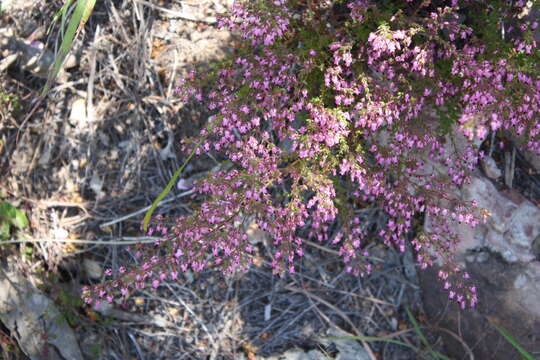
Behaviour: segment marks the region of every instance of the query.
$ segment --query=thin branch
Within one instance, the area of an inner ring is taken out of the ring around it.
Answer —
[[[357,328],[347,315],[339,309],[330,303],[323,299],[315,295],[310,293],[303,289],[297,288],[292,286],[286,285],[285,289],[295,292],[299,292],[312,299],[325,305],[333,310],[353,329],[357,336],[363,337],[364,336],[361,331]],[[371,359],[375,360],[377,359],[367,342],[363,340],[360,340],[363,346],[369,355]]]
[[[213,24],[217,23],[217,19],[213,16],[205,17],[197,17],[193,15],[182,12],[170,10],[166,8],[156,5],[144,0],[134,0],[138,3],[152,8],[163,12],[169,15],[167,17],[180,18],[186,20],[197,22],[203,22],[209,24]]]
[[[152,205],[149,205],[132,213],[125,215],[121,217],[102,224],[100,226],[102,229],[108,226],[110,226],[128,219],[138,215],[144,213],[150,209]],[[194,193],[194,190],[189,190],[184,192],[183,192],[169,199],[164,200],[159,203],[159,205],[162,205],[173,201],[190,195]]]
[[[53,239],[49,238],[43,239],[37,239],[31,238],[15,240],[1,241],[0,246],[8,244],[29,243],[69,243],[90,244],[101,245],[105,246],[118,245],[130,245],[142,243],[151,243],[163,239],[156,237],[150,237],[146,236],[144,237],[123,237],[111,239],[110,241],[97,240],[77,239]]]

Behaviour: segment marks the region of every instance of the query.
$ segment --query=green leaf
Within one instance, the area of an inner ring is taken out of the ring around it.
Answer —
[[[63,35],[62,43],[58,52],[56,55],[55,61],[48,77],[47,82],[41,94],[42,97],[45,96],[60,71],[65,60],[70,51],[75,38],[87,21],[93,10],[96,0],[78,0],[74,11],[68,24],[67,29]],[[62,19],[62,27],[64,29],[65,19],[69,5],[74,1],[72,0],[68,0],[56,15],[52,22],[57,21],[60,15]]]
[[[534,357],[521,346],[514,337],[512,337],[510,333],[506,330],[504,328],[500,327],[493,323],[490,324],[511,344],[521,355],[525,360],[534,360]]]
[[[12,205],[6,202],[0,202],[0,219],[7,219],[11,218],[11,211]]]
[[[430,348],[430,345],[427,339],[421,331],[419,326],[411,312],[407,306],[405,309],[410,320],[422,343],[428,348]]]
[[[247,84],[243,86],[237,91],[237,95],[239,99],[243,99],[247,97],[248,96],[251,89],[250,89],[248,84]]]
[[[1,202],[0,205],[0,218],[1,218],[9,222],[11,222],[16,216],[16,210],[18,209],[9,203],[5,202]]]
[[[65,21],[69,8],[73,2],[73,0],[65,0],[64,4],[60,10],[55,14],[49,26],[48,32],[50,33],[51,30],[53,25],[61,18],[62,20],[62,30],[65,26]]]
[[[26,228],[29,224],[28,220],[24,212],[18,209],[14,206],[9,203],[5,202],[0,202],[0,220],[4,220],[5,223],[10,224],[20,229]]]
[[[18,229],[22,229],[28,227],[29,223],[27,218],[25,214],[22,210],[15,208],[15,217],[11,219],[11,224],[18,228]]]
[[[9,238],[10,232],[10,226],[8,222],[6,221],[0,221],[0,239],[4,240]]]
[[[405,309],[409,318],[409,319],[413,325],[414,328],[421,341],[428,350],[435,360],[436,359],[449,360],[447,357],[432,349],[431,345],[425,336],[422,332],[416,320],[407,306]]]
[[[150,208],[145,215],[143,222],[143,230],[146,232],[153,213],[161,201],[168,195],[172,188],[176,183],[178,178],[182,172],[185,167],[189,162],[205,139],[204,136],[196,145],[186,160],[179,169],[177,169],[173,176],[168,183],[164,189],[153,202]]]
[[[420,350],[414,346],[401,341],[395,340],[388,338],[379,337],[363,336],[347,336],[343,337],[329,337],[324,339],[327,340],[357,340],[369,342],[375,341],[376,342],[385,342],[402,346],[411,348],[417,352],[421,351]]]

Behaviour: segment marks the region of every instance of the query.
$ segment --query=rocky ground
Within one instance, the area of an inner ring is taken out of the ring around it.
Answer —
[[[43,103],[35,102],[45,82],[46,69],[59,38],[58,27],[47,33],[52,16],[63,5],[61,1],[30,0],[24,2],[2,1],[0,21],[0,198],[25,211],[31,224],[1,246],[3,264],[1,275],[0,341],[5,359],[328,359],[430,359],[436,350],[444,353],[440,337],[423,314],[418,278],[410,250],[403,254],[375,245],[369,250],[376,265],[372,275],[364,279],[347,275],[334,247],[311,243],[299,273],[283,278],[272,276],[264,234],[254,228],[248,230],[252,242],[258,246],[260,261],[246,273],[228,277],[211,270],[199,274],[185,273],[180,282],[166,283],[155,291],[147,290],[134,294],[127,304],[96,308],[83,305],[79,297],[81,285],[104,281],[103,268],[116,268],[136,261],[126,244],[146,240],[139,227],[146,210],[184,159],[178,145],[181,138],[195,135],[208,116],[203,103],[182,104],[173,92],[176,81],[194,65],[209,64],[235,52],[235,35],[215,28],[215,16],[231,6],[232,0],[169,1],[117,0],[100,1],[76,44],[65,69]],[[158,213],[169,215],[190,212],[191,192],[177,188],[158,209]],[[186,173],[187,178],[200,176],[220,165],[210,153],[191,162]],[[388,338],[406,345],[390,342],[328,338],[353,335]],[[366,209],[366,220],[378,224],[384,217],[377,208]],[[42,58],[36,57],[36,52],[50,51]],[[412,318],[419,322],[422,330],[415,329]],[[428,337],[423,343],[419,331]]]

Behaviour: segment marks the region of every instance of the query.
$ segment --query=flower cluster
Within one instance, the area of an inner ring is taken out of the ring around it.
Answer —
[[[219,26],[224,27],[238,31],[244,39],[250,40],[251,46],[262,45],[269,46],[274,44],[275,40],[282,37],[289,27],[290,21],[288,14],[288,9],[286,0],[275,0],[264,2],[257,2],[254,4],[239,2],[234,2],[230,16],[220,19]]]
[[[462,307],[475,305],[479,299],[468,275],[451,263],[457,239],[453,229],[457,222],[475,226],[485,219],[475,203],[464,203],[456,195],[457,189],[470,181],[470,175],[482,155],[478,145],[491,132],[511,131],[528,136],[524,146],[540,154],[540,122],[533,120],[540,116],[540,77],[536,65],[540,54],[531,35],[538,24],[519,24],[520,34],[504,37],[485,32],[501,30],[490,10],[517,23],[525,3],[484,7],[474,1],[326,1],[278,0],[236,2],[230,17],[221,19],[220,24],[238,32],[247,42],[234,59],[209,76],[203,86],[192,73],[178,91],[205,101],[213,112],[197,152],[218,151],[234,165],[230,170],[213,173],[194,187],[203,201],[195,213],[177,219],[171,224],[157,219],[153,231],[163,238],[147,251],[141,268],[125,269],[110,283],[86,290],[87,301],[111,300],[116,287],[123,294],[150,281],[155,288],[166,278],[175,279],[179,272],[218,266],[229,272],[249,266],[253,249],[242,229],[248,217],[271,236],[275,250],[272,262],[276,274],[294,270],[306,239],[337,245],[349,272],[362,275],[371,271],[366,246],[377,238],[403,252],[409,244],[415,249],[421,269],[438,262],[445,264],[439,275],[445,289]],[[386,213],[386,226],[371,235],[359,207],[361,203],[375,204]],[[430,216],[429,230],[419,231],[415,225],[424,213]]]

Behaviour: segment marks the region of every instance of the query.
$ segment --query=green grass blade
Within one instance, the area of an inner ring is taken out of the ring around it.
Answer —
[[[414,346],[407,343],[392,339],[380,337],[360,336],[348,336],[344,337],[335,337],[323,338],[326,340],[357,340],[371,342],[369,341],[385,342],[394,344],[411,348],[417,352],[419,352],[419,349]]]
[[[525,360],[535,360],[534,357],[521,346],[514,337],[512,337],[510,333],[506,330],[504,328],[500,327],[493,323],[490,324],[511,344],[521,355]]]
[[[431,350],[431,346],[426,338],[420,329],[420,327],[408,307],[405,307],[405,309],[409,318],[409,319],[413,325],[414,328],[421,341],[424,345],[425,346]]]
[[[379,337],[359,336],[350,336],[346,337],[336,337],[324,338],[327,340],[351,340],[372,341],[376,341],[385,342],[406,347],[407,347],[413,350],[418,354],[421,353],[421,350],[413,345],[397,340],[392,339],[388,338]],[[446,360],[450,360],[449,358],[430,348],[431,355],[438,359]]]
[[[4,221],[0,220],[0,240],[5,240],[9,239],[10,233],[10,224],[6,221]]]
[[[84,26],[88,20],[91,15],[93,11],[94,5],[95,7],[96,0],[87,0],[86,5],[85,5],[82,17],[82,22],[80,23],[80,27]]]
[[[61,10],[61,16],[60,33],[62,41],[63,41],[64,38],[66,33],[66,24],[68,17],[69,9],[74,0],[69,0],[63,5],[68,5],[66,6],[68,7],[64,9],[64,6],[63,7],[64,10],[62,12]]]
[[[413,325],[414,328],[421,341],[428,350],[431,355],[436,359],[449,360],[449,358],[445,356],[434,350],[421,330],[421,329],[413,315],[408,307],[404,307],[410,320]]]
[[[74,0],[65,0],[64,4],[60,10],[55,14],[50,24],[47,32],[50,33],[51,30],[53,25],[61,18],[62,18],[62,29],[66,28],[65,27],[65,19],[68,11],[70,7]]]
[[[93,10],[96,0],[78,0],[75,9],[67,26],[65,33],[63,33],[63,37],[60,48],[56,56],[52,69],[49,74],[46,84],[41,94],[42,97],[45,96],[61,69],[64,62],[71,49],[74,39],[84,24],[85,24]],[[60,11],[62,18],[62,22],[64,23],[67,10],[66,5],[72,1],[67,1]]]
[[[183,170],[188,163],[195,154],[197,150],[205,139],[206,138],[202,138],[196,145],[186,160],[179,169],[177,169],[173,176],[168,183],[164,189],[153,202],[150,208],[146,213],[143,222],[143,230],[146,232],[153,213],[161,201],[167,196],[178,179]]]

